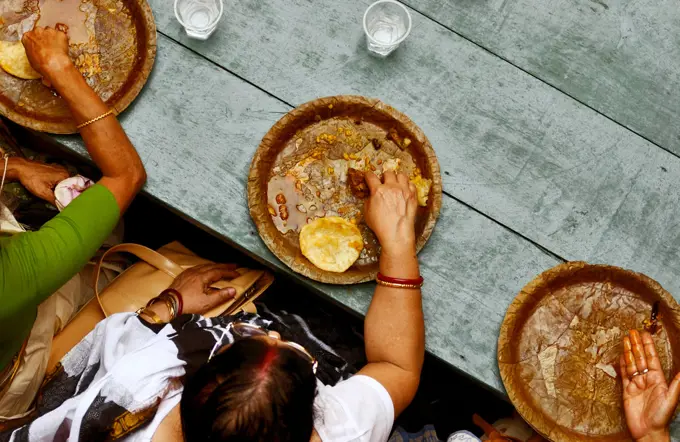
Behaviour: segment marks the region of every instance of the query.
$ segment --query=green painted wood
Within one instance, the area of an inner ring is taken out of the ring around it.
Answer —
[[[251,254],[266,264],[283,271],[288,271],[266,248],[257,234],[248,212],[245,189],[250,161],[261,139],[276,120],[289,110],[288,106],[185,49],[160,36],[157,62],[149,82],[138,99],[121,117],[124,128],[139,151],[149,175],[145,191],[178,212]],[[420,258],[426,283],[424,290],[424,307],[427,324],[427,350],[490,387],[502,391],[496,360],[496,344],[501,322],[508,305],[524,284],[540,272],[557,264],[557,260],[525,240],[449,197],[444,197],[441,219]],[[312,289],[362,315],[367,311],[374,284],[342,287],[324,285],[301,279]],[[87,155],[81,140],[78,136],[60,136],[54,138],[80,155]]]
[[[409,5],[559,89],[663,147],[680,155],[680,20],[680,6],[676,0],[582,0],[560,1],[532,0],[401,0]]]
[[[169,6],[161,0],[151,0],[159,30],[294,106],[319,96],[353,93],[381,98],[411,116],[430,138],[443,168],[444,190],[566,259],[608,263],[641,271],[660,281],[670,291],[680,296],[680,188],[680,160],[564,94],[426,18],[414,12],[414,27],[406,43],[387,59],[377,59],[367,55],[360,21],[369,0],[346,3],[332,0],[247,0],[231,4],[216,33],[207,43],[186,39]]]

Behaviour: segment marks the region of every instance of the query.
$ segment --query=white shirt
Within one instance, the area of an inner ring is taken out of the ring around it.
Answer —
[[[355,375],[349,379],[338,383],[334,386],[325,386],[318,381],[318,391],[315,401],[315,412],[314,427],[323,442],[384,442],[388,440],[394,421],[394,408],[393,403],[386,389],[377,381],[367,376]]]
[[[325,386],[317,380],[317,395],[314,402],[314,427],[323,442],[384,442],[388,440],[394,421],[394,406],[386,389],[377,381],[367,376],[356,375],[333,386]],[[125,437],[123,442],[149,442],[163,420],[181,400],[181,388],[165,398],[161,403],[151,423],[145,427]]]

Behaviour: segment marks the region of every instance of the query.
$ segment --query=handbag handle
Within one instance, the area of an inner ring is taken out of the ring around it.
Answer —
[[[165,273],[174,279],[182,273],[184,269],[176,263],[163,255],[151,249],[141,245],[135,244],[127,243],[114,246],[107,250],[101,257],[97,263],[94,270],[94,289],[97,300],[101,309],[105,316],[109,316],[101,300],[98,285],[102,266],[105,258],[111,254],[121,252],[127,252],[139,258],[152,266]]]

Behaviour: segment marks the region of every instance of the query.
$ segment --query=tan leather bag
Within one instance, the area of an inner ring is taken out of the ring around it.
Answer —
[[[96,297],[80,310],[75,317],[53,340],[47,372],[51,372],[65,354],[93,330],[97,323],[113,313],[134,312],[171,285],[175,278],[185,270],[194,266],[213,263],[194,254],[178,242],[173,242],[156,251],[137,244],[121,244],[113,247],[103,254],[96,267],[94,284]],[[233,314],[242,310],[256,313],[253,301],[263,293],[275,280],[270,272],[262,270],[251,270],[242,268],[237,270],[241,276],[231,281],[220,281],[212,285],[216,288],[234,287],[237,293],[234,298],[203,315],[209,317]],[[117,277],[100,293],[97,288],[102,265],[107,257],[118,252],[128,252],[141,259]]]

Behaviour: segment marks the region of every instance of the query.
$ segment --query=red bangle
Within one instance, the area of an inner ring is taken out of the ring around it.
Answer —
[[[409,279],[397,278],[389,277],[384,275],[379,272],[376,279],[379,281],[386,282],[392,284],[411,285],[415,285],[420,286],[424,283],[424,279],[421,275],[418,279]]]
[[[178,316],[182,315],[183,309],[183,300],[182,296],[180,292],[174,289],[170,288],[169,288],[160,293],[162,294],[161,295],[165,294],[176,297],[178,306],[178,310],[176,316]]]

